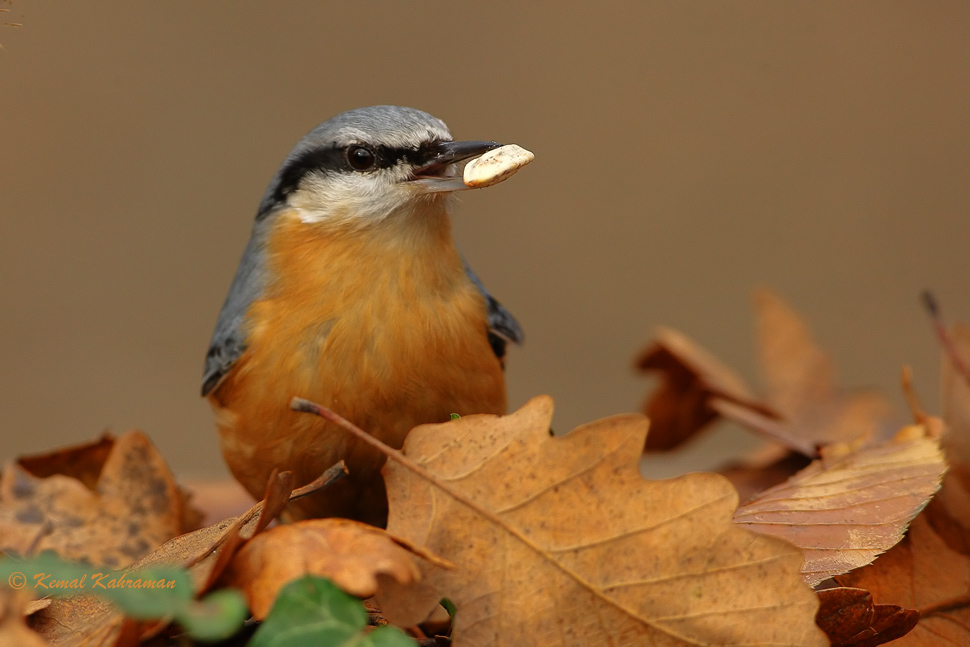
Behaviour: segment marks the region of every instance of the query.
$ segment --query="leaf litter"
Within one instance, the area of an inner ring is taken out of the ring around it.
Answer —
[[[298,638],[343,645],[455,644],[459,647],[501,644],[761,644],[869,647],[894,640],[893,645],[970,644],[970,532],[970,439],[970,389],[953,348],[970,358],[970,328],[958,327],[947,333],[943,378],[945,424],[917,410],[916,423],[885,440],[885,401],[878,393],[837,388],[833,362],[817,347],[803,321],[777,297],[764,291],[757,300],[765,395],[759,396],[734,372],[681,333],[665,328],[636,361],[639,367],[661,373],[660,387],[645,398],[651,429],[640,415],[616,416],[582,426],[564,437],[549,437],[552,400],[538,397],[510,416],[475,416],[416,428],[385,468],[392,513],[388,532],[342,520],[316,520],[269,527],[291,497],[291,475],[273,475],[264,500],[245,513],[196,530],[200,518],[145,435],[136,432],[7,464],[0,480],[0,542],[9,559],[0,560],[1,572],[36,566],[54,555],[129,577],[175,569],[185,580],[178,595],[54,595],[31,600],[39,592],[0,590],[0,645],[186,645],[236,632],[232,645],[285,645]],[[636,469],[639,451],[671,450],[725,415],[746,425],[773,444],[727,472],[746,492],[744,507],[727,481],[715,474],[693,474],[666,481],[648,481]],[[407,633],[367,629],[368,612],[358,599],[372,595],[370,624],[399,623]],[[945,467],[940,443],[950,463],[939,494],[932,498]],[[303,409],[340,418],[330,411],[304,403]],[[442,597],[454,620],[441,616]],[[241,623],[245,606],[255,619]]]

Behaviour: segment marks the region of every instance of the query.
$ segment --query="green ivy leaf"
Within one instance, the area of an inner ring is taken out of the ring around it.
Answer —
[[[203,641],[215,641],[227,638],[237,632],[249,615],[249,611],[244,596],[237,589],[224,589],[215,591],[198,601],[193,601],[176,614],[177,621],[193,638]]]
[[[305,576],[286,585],[280,592],[269,615],[253,636],[249,647],[286,647],[304,645],[318,647],[414,647],[416,643],[398,629],[387,626],[364,632],[367,625],[367,613],[359,600],[345,593],[327,579],[314,576]]]
[[[455,604],[448,598],[442,598],[440,602],[441,606],[445,609],[449,616],[453,622],[457,610]]]

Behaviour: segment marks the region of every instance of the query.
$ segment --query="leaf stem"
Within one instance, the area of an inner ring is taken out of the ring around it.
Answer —
[[[936,336],[956,369],[970,387],[970,369],[957,349],[943,322],[939,304],[932,292],[925,289],[922,294],[922,301],[933,323]]]
[[[295,397],[290,402],[291,409],[296,411],[314,414],[338,425],[351,433],[356,437],[407,468],[423,479],[442,489],[455,498],[473,507],[478,507],[458,493],[452,491],[430,474],[420,465],[407,457],[400,450],[394,449],[328,408],[303,398]]]

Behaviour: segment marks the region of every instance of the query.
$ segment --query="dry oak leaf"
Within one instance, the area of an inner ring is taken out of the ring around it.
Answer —
[[[933,530],[923,514],[912,521],[906,538],[870,565],[835,578],[841,585],[865,588],[871,592],[874,600],[880,604],[893,604],[919,611],[921,618],[914,630],[894,643],[892,647],[937,647],[947,645],[963,646],[970,645],[970,557],[951,550]]]
[[[667,327],[661,327],[656,330],[654,341],[634,360],[636,368],[644,372],[658,372],[661,377],[661,385],[647,396],[642,408],[651,422],[645,451],[661,451],[675,448],[716,420],[719,415],[708,403],[715,396],[759,411],[770,418],[777,416],[759,404],[742,378],[683,333]]]
[[[378,574],[390,577],[407,586],[421,577],[410,552],[381,529],[351,520],[331,518],[306,520],[272,528],[252,539],[237,553],[224,574],[222,583],[243,589],[254,617],[261,621],[268,614],[280,590],[290,581],[309,574],[328,578],[347,593],[362,598],[374,596],[378,589]]]
[[[924,424],[903,428],[892,440],[878,445],[834,444],[822,448],[822,457],[780,485],[769,489],[736,510],[733,521],[753,531],[783,538],[804,550],[805,560],[802,570],[806,581],[813,586],[831,577],[868,564],[900,540],[908,524],[923,508],[939,487],[946,464],[936,436]]]
[[[117,568],[126,567],[169,539],[185,531],[193,518],[171,472],[146,435],[132,430],[111,441],[110,449],[105,452],[105,439],[92,445],[89,452],[83,446],[54,453],[51,465],[69,465],[68,475],[45,469],[44,457],[33,457],[9,463],[0,478],[0,551],[22,554],[51,549],[64,558]],[[103,461],[99,470],[96,462],[64,461],[64,455],[101,457]],[[37,470],[43,477],[30,472],[25,465]]]
[[[421,563],[424,590],[401,596],[384,587],[378,598],[389,621],[410,625],[423,619],[442,595],[456,603],[454,642],[461,647],[492,645],[828,645],[814,620],[818,599],[798,574],[802,554],[785,542],[747,532],[729,521],[738,497],[728,482],[717,474],[692,474],[665,482],[642,479],[637,467],[647,430],[647,419],[637,414],[615,416],[577,428],[565,437],[549,436],[553,399],[542,395],[509,416],[474,415],[439,425],[422,425],[409,432],[402,455],[392,450],[385,471],[390,508],[388,531],[454,562],[453,571]]]
[[[848,587],[838,587],[819,591],[820,607],[816,619],[817,624],[825,631],[834,647],[874,647],[896,639],[906,634],[914,628],[919,620],[919,613],[911,609],[904,609],[896,605],[874,605],[870,591]]]
[[[48,643],[43,640],[40,635],[29,628],[24,621],[25,612],[31,596],[21,591],[17,591],[0,586],[0,647],[48,647]]]
[[[722,398],[713,401],[710,405],[722,415],[756,431],[787,443],[791,448],[812,455],[815,447],[836,442],[847,442],[862,436],[878,436],[883,422],[889,411],[889,403],[877,392],[866,389],[842,390],[836,386],[836,372],[832,361],[816,344],[802,318],[774,293],[763,289],[755,294],[760,359],[766,390],[765,403],[768,408],[779,413],[784,420],[773,419],[756,410]]]

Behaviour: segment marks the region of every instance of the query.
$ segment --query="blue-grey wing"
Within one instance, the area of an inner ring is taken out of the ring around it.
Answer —
[[[466,273],[484,297],[486,304],[489,329],[488,334],[488,339],[494,353],[501,360],[505,357],[507,342],[521,344],[524,337],[520,326],[511,313],[507,310],[491,295],[468,265],[463,259]]]
[[[206,357],[202,386],[202,396],[211,392],[228,372],[245,350],[245,339],[244,320],[249,307],[262,293],[265,280],[264,255],[263,250],[265,221],[257,221],[251,238],[246,248],[223,307],[219,315]]]

